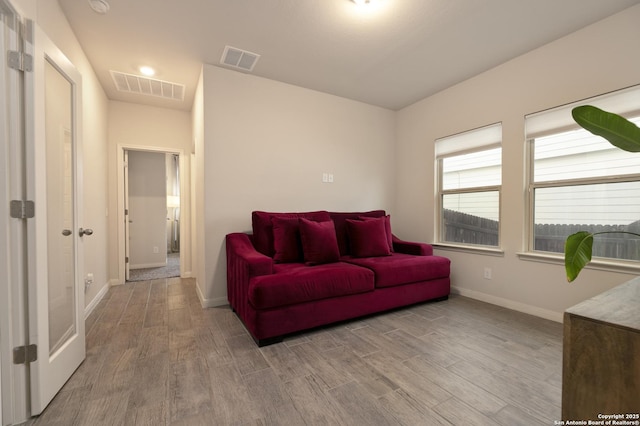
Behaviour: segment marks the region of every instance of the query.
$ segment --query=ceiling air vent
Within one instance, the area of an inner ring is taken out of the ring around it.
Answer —
[[[247,51],[228,46],[225,47],[221,60],[222,64],[241,70],[251,72],[253,69],[260,56],[260,55]]]
[[[184,100],[185,86],[181,84],[174,83],[126,73],[111,70],[110,72],[113,80],[118,91],[160,97],[162,98],[181,101]]]

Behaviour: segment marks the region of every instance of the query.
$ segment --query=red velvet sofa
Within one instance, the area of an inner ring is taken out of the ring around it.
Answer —
[[[279,342],[287,334],[420,302],[447,299],[450,292],[450,259],[433,255],[432,247],[427,244],[402,241],[391,233],[390,219],[383,210],[350,213],[321,211],[301,213],[273,213],[257,211],[252,213],[253,234],[231,233],[226,236],[227,274],[227,289],[229,302],[259,346]]]

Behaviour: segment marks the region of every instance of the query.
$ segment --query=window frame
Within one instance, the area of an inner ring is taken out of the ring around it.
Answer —
[[[525,252],[518,254],[520,258],[545,262],[564,263],[564,253],[539,250],[535,250],[535,198],[536,190],[548,188],[565,188],[588,185],[625,183],[630,182],[640,182],[640,173],[613,174],[604,176],[549,180],[535,182],[535,140],[542,137],[560,134],[568,131],[583,129],[573,121],[570,125],[559,122],[541,130],[539,128],[532,132],[528,132],[528,120],[532,117],[537,120],[547,112],[551,116],[550,121],[554,122],[560,111],[569,111],[578,105],[594,105],[606,110],[615,112],[625,117],[634,119],[640,116],[640,102],[631,103],[630,99],[637,100],[637,94],[640,90],[640,86],[633,86],[580,101],[524,116],[525,129],[526,181],[526,198],[527,205],[525,210],[524,225],[526,240],[524,246]],[[640,259],[636,260],[594,256],[587,268],[611,271],[637,273],[640,269]]]
[[[503,251],[501,247],[502,241],[502,175],[503,171],[502,134],[502,122],[492,124],[436,140],[436,153],[435,157],[436,167],[436,215],[434,235],[435,241],[434,245],[440,248],[451,249],[462,251],[478,252],[486,254],[502,255]],[[497,192],[498,198],[498,240],[497,245],[490,245],[444,241],[444,196],[449,195],[455,195],[472,194],[481,192]],[[487,185],[450,189],[443,189],[444,180],[443,176],[444,170],[443,163],[445,159],[458,156],[492,150],[500,147],[500,185]],[[494,142],[465,145],[459,148],[453,148],[441,154],[438,153],[437,144],[447,139],[453,139],[459,136],[465,137],[493,127],[499,128],[500,137],[498,142]]]

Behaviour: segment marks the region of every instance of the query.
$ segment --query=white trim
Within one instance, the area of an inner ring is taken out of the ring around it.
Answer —
[[[453,286],[451,288],[451,293],[499,306],[509,309],[561,323],[563,322],[563,312],[557,312],[526,304],[503,298],[472,290]]]
[[[96,295],[92,300],[85,308],[84,313],[84,317],[85,321],[104,297],[108,291],[110,287],[109,283],[106,283]]]
[[[640,271],[640,262],[633,260],[628,260],[594,257],[583,269],[590,269],[629,274],[636,277]],[[517,252],[516,254],[521,260],[560,265],[564,265],[565,262],[563,253],[541,252]]]
[[[436,250],[442,250],[462,252],[484,255],[504,257],[504,250],[499,247],[488,246],[474,245],[469,245],[441,242],[436,243],[431,243],[432,247]]]
[[[221,306],[228,305],[228,301],[226,297],[221,297],[210,299],[205,299],[201,291],[200,287],[196,280],[196,289],[199,300],[203,309]]]
[[[9,219],[9,200],[24,199],[26,164],[24,152],[26,133],[24,121],[26,117],[24,111],[32,107],[26,100],[25,87],[19,72],[8,67],[6,63],[7,49],[19,51],[23,49],[28,53],[33,54],[30,33],[31,21],[23,20],[9,0],[0,0],[0,15],[5,16],[0,23],[0,44],[2,48],[0,63],[0,128],[4,129],[1,135],[0,150],[2,157],[0,169],[3,177],[0,192],[0,287],[0,368],[2,372],[0,383],[0,424],[18,424],[27,420],[29,415],[28,406],[29,389],[28,380],[28,367],[24,365],[16,365],[12,363],[12,348],[27,343],[27,301],[24,295],[27,284],[26,267],[27,257],[26,235],[23,221]],[[24,31],[18,31],[23,24]]]
[[[217,307],[222,306],[230,304],[229,303],[226,297],[219,297],[221,298],[207,299],[201,300],[201,305],[204,309],[209,308]]]
[[[117,251],[118,273],[117,284],[125,284],[125,249],[124,236],[125,232],[124,225],[124,176],[121,172],[124,168],[124,163],[123,152],[127,150],[153,152],[159,152],[179,155],[180,191],[180,205],[183,206],[181,215],[185,220],[181,220],[179,225],[180,229],[181,247],[190,247],[190,234],[184,231],[190,227],[185,225],[185,221],[190,219],[190,205],[187,204],[185,195],[188,188],[186,185],[186,179],[185,154],[183,149],[178,148],[143,146],[123,143],[118,143],[116,155],[117,163],[116,169],[117,178]],[[185,250],[180,250],[180,276],[184,278],[184,270],[187,260],[185,254]]]

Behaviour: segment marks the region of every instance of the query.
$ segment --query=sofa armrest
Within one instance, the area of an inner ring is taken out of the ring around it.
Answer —
[[[401,253],[414,255],[419,256],[429,256],[433,255],[433,249],[431,245],[425,243],[413,242],[405,241],[398,238],[394,235],[392,235],[394,251]]]
[[[273,259],[258,252],[254,247],[248,235],[244,233],[231,233],[226,236],[227,276],[227,297],[230,304],[234,310],[243,309],[247,302],[248,296],[249,280],[253,277],[263,275],[268,275],[273,273]]]
[[[235,261],[240,261],[246,264],[247,270],[250,276],[268,275],[273,273],[273,259],[257,251],[254,247],[248,235],[244,233],[233,233],[227,235],[226,239],[227,257],[227,262],[231,258]]]

